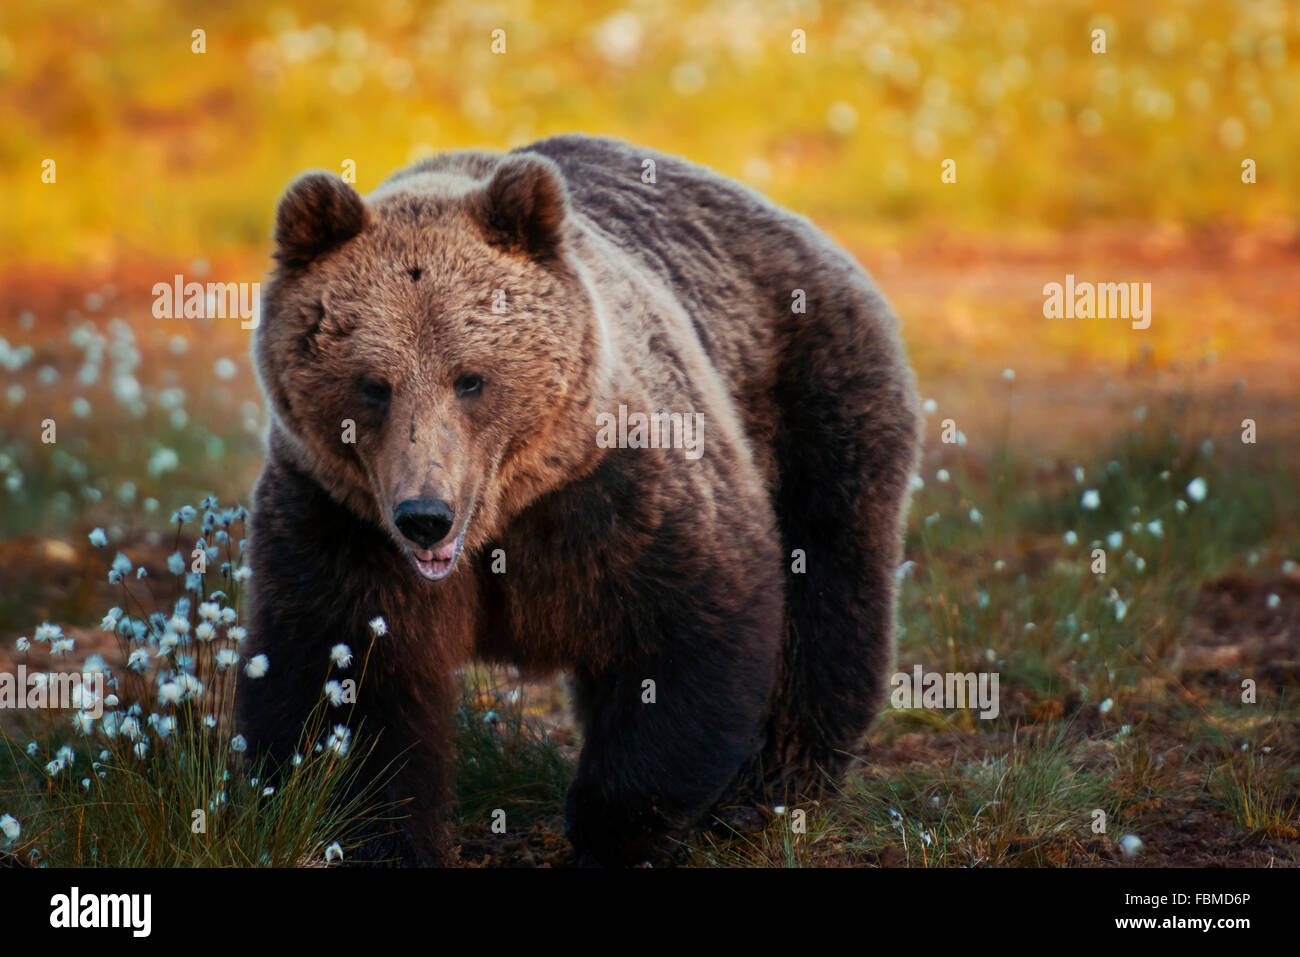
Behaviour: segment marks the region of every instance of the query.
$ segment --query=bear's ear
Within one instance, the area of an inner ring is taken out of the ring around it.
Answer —
[[[563,224],[568,210],[567,192],[559,170],[552,161],[536,154],[523,153],[506,156],[478,198],[476,210],[489,242],[507,249],[541,259],[557,255],[561,241]]]
[[[274,257],[287,266],[303,266],[323,253],[355,237],[369,224],[369,212],[360,195],[349,185],[332,173],[317,171],[303,174],[292,183],[280,201],[277,211],[274,238],[276,246]]]

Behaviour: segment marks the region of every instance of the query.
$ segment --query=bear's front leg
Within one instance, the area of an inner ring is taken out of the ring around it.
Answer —
[[[250,531],[251,597],[244,657],[267,656],[266,669],[242,670],[236,696],[238,727],[253,754],[266,754],[274,765],[284,768],[301,745],[304,726],[316,714],[325,738],[339,724],[351,729],[351,747],[369,750],[354,783],[339,799],[346,802],[377,778],[384,819],[364,829],[363,844],[350,857],[364,862],[427,865],[445,863],[452,782],[451,755],[458,688],[454,676],[457,636],[445,634],[447,621],[472,620],[459,606],[472,591],[471,583],[433,589],[418,578],[385,534],[338,504],[301,472],[271,459],[256,489]],[[355,698],[334,706],[323,694],[326,680],[353,681]],[[346,644],[352,659],[346,667],[331,662],[331,649]]]
[[[364,829],[368,837],[353,857],[360,863],[408,866],[439,866],[449,864],[451,812],[454,784],[451,757],[454,739],[454,709],[459,686],[452,676],[423,675],[418,684],[411,684],[412,674],[401,672],[399,668],[385,667],[383,678],[369,673],[358,695],[357,726],[361,734],[361,746],[372,748],[347,798],[354,797],[364,782],[382,780],[384,788],[372,791],[382,806],[377,809],[384,821],[375,821]],[[371,667],[377,663],[372,653]]]
[[[711,809],[738,772],[758,751],[775,676],[780,618],[779,590],[757,596],[741,616],[691,613],[694,625],[663,621],[658,626],[661,652],[648,658],[575,673],[577,709],[584,728],[585,744],[566,802],[566,831],[580,862],[620,867],[672,859],[676,838]],[[646,647],[644,640],[633,640],[632,647]]]

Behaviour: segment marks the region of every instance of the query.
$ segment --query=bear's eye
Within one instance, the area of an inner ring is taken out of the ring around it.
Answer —
[[[467,398],[480,395],[484,386],[484,379],[481,374],[471,373],[462,376],[456,380],[455,387],[456,395],[460,398]]]
[[[374,409],[381,412],[386,410],[391,399],[391,386],[383,381],[367,377],[362,377],[357,384],[358,391],[364,403]]]

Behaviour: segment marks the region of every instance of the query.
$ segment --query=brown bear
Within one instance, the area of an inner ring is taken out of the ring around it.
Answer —
[[[566,134],[505,153],[450,151],[398,172],[365,199],[331,173],[306,173],[289,186],[275,215],[275,261],[253,350],[271,416],[268,457],[253,500],[249,653],[269,656],[269,672],[238,687],[240,727],[252,746],[281,763],[293,753],[306,717],[319,703],[330,646],[365,643],[370,620],[382,615],[390,632],[375,643],[355,708],[331,709],[377,736],[371,768],[399,767],[386,787],[406,812],[398,833],[372,841],[372,855],[415,865],[447,862],[457,668],[472,658],[571,675],[584,748],[566,801],[565,828],[580,861],[614,865],[663,860],[682,833],[727,795],[804,792],[835,778],[880,706],[892,661],[895,590],[904,515],[920,442],[917,399],[892,312],[863,269],[808,221],[697,164],[611,139]]]

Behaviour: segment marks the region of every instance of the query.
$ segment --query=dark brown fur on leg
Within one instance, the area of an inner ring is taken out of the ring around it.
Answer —
[[[776,502],[786,554],[800,548],[807,556],[803,573],[786,573],[788,626],[782,676],[762,771],[769,782],[800,792],[817,793],[840,777],[851,753],[878,712],[893,661],[896,573],[902,557],[903,520],[918,447],[918,418],[911,378],[899,364],[896,344],[876,331],[867,314],[883,306],[850,280],[826,290],[811,305],[811,322],[796,334],[776,392],[783,415],[775,446],[780,472]]]
[[[266,754],[276,765],[285,766],[300,746],[300,735],[314,709],[323,714],[325,735],[338,723],[353,729],[353,748],[372,748],[359,780],[385,780],[378,800],[403,804],[386,812],[402,818],[395,828],[380,824],[359,857],[378,863],[435,864],[446,862],[453,714],[459,699],[451,652],[459,644],[457,615],[470,620],[464,587],[437,593],[395,592],[390,583],[413,574],[385,537],[336,503],[304,474],[276,460],[274,449],[255,496],[249,543],[254,581],[275,587],[253,588],[250,637],[244,658],[267,654],[270,669],[256,680],[241,671],[236,698],[239,727],[254,754]],[[360,680],[356,705],[333,708],[321,700],[326,677]],[[330,671],[330,649],[342,642],[353,651],[353,664],[345,671]],[[428,641],[426,632],[436,608],[451,617],[442,642]],[[383,616],[389,633],[375,638],[368,622]]]

